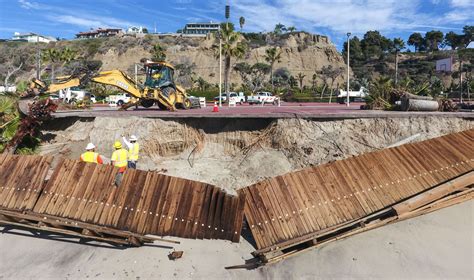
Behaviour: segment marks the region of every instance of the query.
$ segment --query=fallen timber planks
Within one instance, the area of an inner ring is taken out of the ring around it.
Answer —
[[[121,186],[115,187],[113,183],[117,169],[108,165],[89,164],[73,160],[62,159],[54,164],[51,157],[7,155],[3,153],[0,157],[0,214],[10,219],[2,219],[2,225],[9,222],[17,226],[24,221],[26,227],[66,233],[63,228],[67,228],[68,235],[82,236],[84,232],[89,234],[91,239],[102,240],[101,235],[107,235],[110,242],[122,238],[130,245],[138,245],[156,240],[167,242],[174,242],[160,238],[149,238],[148,235],[163,236],[173,236],[191,238],[226,239],[235,242],[239,241],[243,218],[243,197],[233,196],[214,186],[205,183],[192,181],[156,173],[137,170],[126,170]]]
[[[472,193],[474,158],[474,129],[453,134],[417,143],[408,144],[310,168],[269,179],[239,190],[238,193],[246,195],[245,217],[257,245],[257,250],[252,253],[262,264],[272,262],[322,244],[389,223],[416,216],[472,198]],[[282,192],[283,196],[276,204],[264,195],[269,187],[276,193]],[[285,230],[293,226],[294,230]]]
[[[433,211],[472,198],[474,155],[474,129],[463,132],[366,154],[268,179],[238,191],[238,197],[227,195],[220,189],[211,185],[155,173],[136,170],[127,170],[120,188],[111,187],[116,169],[110,166],[93,165],[70,160],[63,160],[53,166],[50,158],[37,157],[0,155],[0,223],[47,231],[113,243],[139,246],[157,239],[147,235],[172,236],[191,238],[225,239],[238,242],[244,214],[257,245],[257,250],[252,254],[258,258],[256,263],[261,264],[274,262],[326,243],[377,227]],[[171,240],[158,239],[166,242]]]

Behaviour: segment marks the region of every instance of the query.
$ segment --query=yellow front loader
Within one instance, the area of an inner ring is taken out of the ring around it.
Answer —
[[[30,85],[30,93],[37,95],[42,94],[49,94],[64,89],[80,85],[84,82],[92,81],[93,82],[114,86],[131,95],[133,100],[123,105],[121,109],[126,109],[136,105],[140,105],[146,108],[148,108],[156,104],[159,108],[174,111],[178,108],[187,109],[191,108],[191,103],[184,89],[174,83],[174,68],[170,64],[163,62],[149,62],[145,63],[146,79],[143,85],[138,84],[126,74],[119,70],[104,71],[89,77],[87,73],[81,74],[76,76],[62,77],[58,78],[56,82],[47,86],[43,81],[33,79]]]

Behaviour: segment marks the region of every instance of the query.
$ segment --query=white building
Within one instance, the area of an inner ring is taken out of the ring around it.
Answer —
[[[53,42],[57,41],[57,39],[53,37],[49,36],[45,36],[33,33],[26,33],[22,34],[18,32],[15,32],[13,38],[12,36],[12,41],[18,41],[33,42],[33,43],[37,42],[41,42],[46,43]]]
[[[144,34],[148,33],[148,32],[147,28],[140,26],[132,26],[128,28],[126,32],[128,34]]]
[[[205,23],[187,23],[182,31],[183,34],[188,35],[192,35],[205,36],[210,33],[219,31],[219,29],[220,23],[207,22]]]
[[[453,61],[451,56],[450,58],[441,59],[436,61],[436,71],[439,72],[452,72]]]

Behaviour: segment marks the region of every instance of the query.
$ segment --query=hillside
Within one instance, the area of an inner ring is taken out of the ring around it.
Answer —
[[[204,38],[162,37],[155,35],[148,35],[142,38],[128,37],[119,37],[83,40],[62,41],[48,44],[40,44],[39,48],[43,50],[52,48],[63,49],[67,47],[76,51],[80,57],[84,57],[90,60],[100,60],[102,64],[101,70],[119,69],[133,75],[135,63],[139,63],[142,58],[149,58],[152,46],[158,43],[166,50],[167,60],[177,67],[178,82],[187,88],[193,87],[194,81],[200,78],[213,85],[217,84],[219,80],[218,60],[215,56],[216,52],[214,46],[218,41],[210,36]],[[272,47],[280,47],[282,52],[280,61],[275,62],[274,70],[287,69],[292,76],[296,76],[300,73],[305,75],[303,83],[309,86],[312,82],[312,75],[320,70],[325,66],[331,65],[335,68],[345,68],[344,59],[327,37],[300,32],[296,32],[277,36],[257,34],[245,40],[250,48],[242,60],[232,60],[233,65],[240,62],[246,62],[251,65],[260,62],[265,63],[265,51]],[[36,44],[16,42],[1,42],[0,47],[0,62],[2,66],[0,73],[1,78],[5,76],[7,64],[19,65],[23,61],[22,69],[15,76],[16,82],[34,77],[35,73],[35,58],[38,46]],[[232,70],[231,75],[231,83],[238,87],[242,81],[238,73]],[[67,72],[60,68],[57,71],[57,75]],[[341,74],[337,80],[342,82],[345,74]],[[323,80],[318,76],[318,82]],[[47,72],[43,71],[43,76]]]

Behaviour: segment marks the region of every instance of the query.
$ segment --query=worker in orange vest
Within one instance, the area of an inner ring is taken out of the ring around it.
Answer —
[[[103,164],[103,161],[101,157],[98,153],[95,152],[95,145],[92,143],[88,143],[85,149],[87,151],[80,155],[80,160],[84,162],[90,163]]]
[[[117,187],[120,185],[122,178],[123,174],[125,171],[127,167],[128,161],[128,154],[127,150],[123,149],[120,141],[116,141],[114,144],[115,151],[113,153],[111,159],[111,164],[116,167],[120,169],[119,170],[115,178],[115,184]]]

